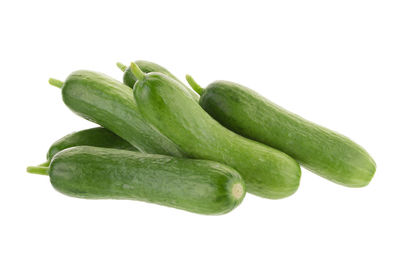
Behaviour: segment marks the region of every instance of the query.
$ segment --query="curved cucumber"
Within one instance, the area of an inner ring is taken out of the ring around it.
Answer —
[[[54,142],[49,149],[47,155],[47,160],[51,160],[54,156],[54,155],[63,150],[71,147],[82,146],[89,146],[120,149],[136,151],[138,150],[126,141],[105,128],[99,127],[92,128],[83,130],[69,134]]]
[[[212,161],[177,158],[167,156],[146,154],[142,153],[116,149],[80,146],[58,152],[51,162],[49,167],[28,167],[28,172],[39,174],[48,174],[53,187],[64,194],[76,197],[92,199],[126,199],[139,200],[163,205],[203,214],[222,214],[230,211],[240,204],[245,194],[245,186],[241,177],[236,171],[229,167]]]
[[[147,122],[141,115],[138,110],[132,95],[132,89],[116,80],[100,73],[82,70],[71,73],[64,83],[50,78],[50,84],[61,87],[63,99],[64,103],[73,111],[82,117],[96,123],[113,132],[128,142],[142,152],[157,154],[163,154],[177,156],[183,156],[183,154],[176,145]]]
[[[198,101],[199,99],[199,95],[194,91],[183,83],[171,73],[166,69],[158,64],[147,61],[141,60],[137,60],[139,61],[135,61],[135,62],[144,73],[157,72],[162,73],[172,78],[178,82],[184,87],[185,91],[189,92],[189,93],[194,100]],[[123,72],[124,70],[123,80],[124,84],[125,84],[132,88],[137,80],[135,76],[133,74],[130,68],[129,68],[121,63],[117,63],[117,65]]]
[[[283,198],[292,194],[298,189],[301,171],[297,162],[285,154],[275,149],[240,136],[223,127],[203,110],[199,105],[184,92],[184,88],[176,81],[161,73],[153,73],[145,74],[141,72],[138,66],[132,63],[132,71],[139,80],[135,85],[133,92],[140,111],[145,118],[184,150],[189,157],[212,160],[226,164],[236,169],[242,176],[245,181],[248,192],[267,198]]]
[[[191,77],[187,76],[189,82],[201,95],[200,104],[203,109],[224,126],[246,137],[268,145],[285,152],[311,171],[336,183],[351,187],[359,187],[367,185],[374,175],[376,168],[375,162],[364,149],[346,137],[328,129],[306,120],[295,114],[291,113],[269,101],[248,88],[235,83],[224,81],[217,81],[212,83],[203,90],[195,83]]]

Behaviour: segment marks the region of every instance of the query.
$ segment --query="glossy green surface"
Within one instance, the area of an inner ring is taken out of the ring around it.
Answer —
[[[266,144],[282,151],[291,156],[306,168],[319,175],[339,184],[351,187],[359,187],[367,185],[373,177],[376,167],[375,162],[364,149],[346,137],[328,129],[313,123],[285,110],[245,87],[235,83],[224,81],[216,81],[205,88],[199,103],[212,117],[228,128],[246,137]]]
[[[90,147],[81,146],[68,149],[57,153],[51,162],[48,173],[53,187],[62,193],[75,197],[94,199],[126,199],[139,200],[163,205],[203,214],[222,214],[230,211],[240,204],[245,194],[245,186],[242,179],[238,173],[230,167],[211,161],[176,158],[168,156],[144,154],[144,153],[106,148]],[[38,174],[47,174],[41,172],[40,166],[38,170]]]
[[[49,149],[47,155],[47,160],[51,160],[55,154],[63,150],[71,147],[82,146],[89,146],[120,149],[136,151],[138,150],[129,143],[120,137],[108,130],[104,128],[100,127],[96,127],[71,133],[54,142]]]
[[[179,156],[184,156],[180,150],[174,143],[148,123],[139,112],[132,95],[132,89],[122,83],[103,74],[84,70],[80,70],[69,75],[62,87],[62,94],[64,103],[73,111],[82,117],[94,122],[113,132],[137,148],[141,152]]]
[[[212,160],[226,164],[237,170],[242,176],[245,181],[248,192],[267,198],[283,198],[292,194],[298,189],[301,172],[297,162],[282,152],[238,135],[223,127],[203,110],[194,100],[188,97],[181,85],[166,75],[159,73],[150,73],[135,84],[134,95],[141,113],[149,121],[161,132],[167,136],[183,150],[189,157]]]
[[[162,73],[172,78],[181,84],[184,88],[191,96],[194,100],[198,101],[199,99],[199,95],[189,87],[187,86],[183,83],[165,68],[155,63],[147,61],[141,60],[137,60],[139,61],[135,61],[135,62],[144,73],[157,72]],[[135,76],[133,74],[130,68],[129,68],[125,66],[120,63],[118,63],[119,68],[124,71],[123,80],[124,84],[125,84],[132,88],[137,80]]]

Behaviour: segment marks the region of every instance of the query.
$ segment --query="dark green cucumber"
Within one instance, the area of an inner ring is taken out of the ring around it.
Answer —
[[[212,83],[204,90],[197,85],[191,77],[187,75],[187,80],[201,96],[199,103],[203,109],[224,126],[241,135],[265,144],[280,150],[291,156],[309,170],[336,183],[351,187],[361,187],[367,185],[374,175],[376,168],[375,162],[363,148],[346,137],[328,129],[306,120],[295,114],[289,112],[259,95],[250,89],[235,83],[224,81],[217,81]]]
[[[184,88],[172,78],[160,73],[155,73],[144,74],[137,65],[133,63],[131,68],[138,79],[133,91],[141,114],[160,131],[167,136],[183,150],[189,157],[212,160],[226,164],[236,169],[242,176],[245,181],[248,192],[264,197],[276,199],[286,197],[294,193],[298,189],[301,172],[297,162],[282,152],[238,135],[222,126],[210,116],[192,99],[184,92]]]
[[[103,74],[85,70],[82,70],[71,73],[64,83],[50,78],[50,84],[62,88],[62,94],[64,103],[73,111],[82,117],[96,123],[113,132],[137,148],[141,152],[179,156],[183,156],[183,154],[175,144],[157,130],[144,119],[138,110],[132,95],[132,89],[122,83]]]
[[[76,197],[92,199],[126,199],[139,200],[163,205],[203,214],[222,214],[230,211],[240,204],[245,194],[245,185],[240,175],[233,169],[217,162],[179,158],[167,156],[146,154],[132,151],[104,148],[82,146],[67,149],[57,153],[51,162],[49,167],[28,167],[27,172],[41,174],[48,174],[53,187],[64,194]]]
[[[155,63],[147,61],[139,60],[134,62],[137,64],[144,73],[157,72],[162,73],[172,78],[181,84],[194,100],[198,101],[199,99],[199,95],[194,91],[183,83],[165,68]],[[117,63],[117,66],[124,72],[123,79],[124,84],[128,85],[129,87],[133,88],[134,85],[137,79],[136,78],[128,67],[121,63]]]
[[[51,160],[55,154],[63,150],[71,147],[82,146],[89,146],[109,148],[122,149],[126,150],[137,151],[138,150],[129,143],[112,132],[104,128],[99,127],[92,128],[83,130],[69,134],[54,142],[49,149],[47,155],[47,160]]]

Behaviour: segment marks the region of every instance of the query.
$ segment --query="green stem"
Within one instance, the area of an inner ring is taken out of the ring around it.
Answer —
[[[37,166],[31,166],[27,167],[27,172],[29,173],[43,175],[49,175],[49,167]]]
[[[56,87],[61,88],[63,87],[64,83],[61,81],[56,79],[50,78],[49,80],[49,84]]]
[[[50,161],[47,161],[43,163],[38,165],[39,166],[44,167],[48,167],[50,165]]]
[[[193,76],[187,75],[186,74],[186,79],[187,81],[194,91],[196,91],[200,96],[204,93],[204,89],[196,82],[195,81],[192,77]]]
[[[119,62],[116,63],[116,64],[119,69],[124,72],[125,72],[128,67],[125,65]]]
[[[141,69],[140,69],[138,65],[133,62],[132,62],[130,67],[132,72],[136,78],[138,81],[139,79],[139,81],[144,79],[145,75]]]

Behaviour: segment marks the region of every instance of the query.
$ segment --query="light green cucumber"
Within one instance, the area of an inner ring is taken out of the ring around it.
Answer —
[[[193,90],[189,87],[187,86],[183,83],[165,68],[155,63],[147,61],[142,60],[138,60],[134,62],[136,63],[144,73],[157,72],[162,73],[172,78],[181,84],[185,90],[189,93],[192,98],[197,101],[199,100],[199,95]],[[132,88],[137,80],[136,78],[128,67],[121,63],[117,63],[117,66],[124,72],[123,79],[124,84],[125,84]]]
[[[50,84],[61,88],[64,103],[74,112],[84,118],[94,122],[113,132],[137,148],[140,152],[178,156],[184,156],[182,152],[175,144],[146,121],[140,113],[134,100],[132,94],[132,89],[122,83],[103,74],[97,72],[82,70],[74,72],[68,76],[65,83],[54,79],[50,79]]]
[[[181,84],[164,74],[155,72],[147,74],[143,73],[137,65],[132,63],[132,70],[137,79],[133,92],[140,111],[144,117],[162,133],[180,147],[189,157],[217,161],[225,164],[237,170],[245,181],[248,192],[264,197],[275,199],[286,197],[294,193],[298,189],[301,172],[297,162],[287,155],[275,149],[240,136],[222,126],[203,110],[198,103],[188,96]]]
[[[100,127],[96,127],[71,133],[54,142],[50,147],[47,154],[47,160],[50,161],[54,156],[54,155],[63,150],[71,147],[82,146],[90,146],[120,149],[136,151],[138,150],[126,141],[105,128]]]
[[[350,187],[361,187],[366,185],[371,181],[376,169],[376,164],[370,155],[360,146],[348,138],[338,133],[304,119],[299,116],[288,111],[266,99],[252,90],[236,83],[225,81],[215,81],[203,89],[188,75],[187,80],[191,85],[201,96],[199,103],[204,110],[220,123],[229,129],[243,136],[268,145],[282,151],[291,156],[306,168],[315,173],[336,183]]]
[[[127,199],[144,201],[172,207],[202,214],[223,214],[230,211],[240,204],[245,195],[245,185],[240,175],[234,169],[219,163],[210,161],[179,158],[160,155],[153,155],[118,149],[82,146],[66,149],[56,154],[52,160],[49,167],[28,167],[27,171],[31,173],[49,175],[51,183],[55,189],[64,194],[75,197],[91,199]]]

